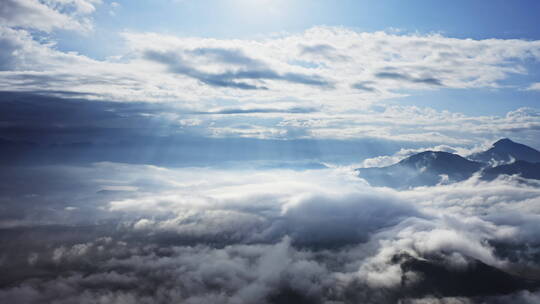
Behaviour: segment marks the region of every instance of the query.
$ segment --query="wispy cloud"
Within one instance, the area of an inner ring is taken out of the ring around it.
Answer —
[[[300,106],[294,101],[263,105],[259,103],[233,103],[229,107],[219,106],[194,108],[180,102],[172,103],[126,102],[95,100],[95,95],[87,92],[50,91],[29,93],[5,92],[0,94],[0,118],[3,123],[0,127],[0,137],[9,138],[16,135],[27,141],[32,141],[57,138],[60,133],[72,135],[63,138],[62,142],[77,142],[82,135],[87,141],[118,142],[125,138],[152,137],[159,141],[160,136],[201,136],[207,138],[216,137],[223,138],[248,137],[268,140],[285,139],[335,140],[348,141],[372,139],[393,142],[409,141],[421,146],[449,144],[464,146],[480,145],[506,136],[539,147],[540,115],[537,109],[521,107],[502,116],[474,116],[411,106],[381,105],[352,113],[333,113],[320,106]],[[21,127],[28,131],[33,130],[38,137],[23,132],[13,133],[13,127]],[[27,81],[43,81],[40,74],[38,78],[26,77]],[[93,130],[94,135],[89,134],[87,130]]]
[[[528,86],[526,90],[531,91],[540,91],[540,82],[536,82],[538,83],[533,83]]]
[[[192,58],[185,58],[179,55],[182,51],[176,52],[172,51],[165,53],[161,53],[153,51],[148,51],[144,54],[144,58],[164,64],[165,64],[170,72],[181,74],[194,78],[210,86],[225,87],[230,87],[240,89],[269,89],[266,87],[248,83],[238,80],[253,80],[257,81],[268,80],[280,80],[288,82],[313,86],[329,87],[331,84],[320,76],[314,75],[308,75],[290,72],[281,74],[268,68],[265,64],[260,61],[252,59],[244,55],[240,52],[226,49],[221,49],[214,48],[210,49],[197,49],[183,53],[185,55],[190,54],[199,57],[203,57],[207,64],[231,64],[236,66],[236,69],[226,69],[217,73],[205,72],[191,66],[187,63],[192,61],[197,62],[197,60]]]
[[[324,105],[326,110],[340,110],[364,107],[386,98],[397,97],[403,89],[436,90],[440,88],[497,88],[500,82],[517,73],[521,74],[527,71],[526,58],[540,58],[538,41],[493,39],[487,40],[472,40],[449,38],[438,35],[397,35],[383,32],[363,33],[341,28],[317,27],[300,34],[257,40],[234,40],[171,36],[149,33],[126,32],[123,36],[129,48],[125,55],[101,61],[70,53],[60,52],[51,45],[37,42],[26,31],[3,28],[2,42],[11,51],[2,54],[2,65],[7,73],[0,75],[4,80],[4,89],[37,90],[45,89],[91,91],[106,98],[120,100],[170,101],[177,100],[195,105],[208,100],[222,98],[262,103],[294,97],[299,106]],[[50,81],[26,83],[23,78],[13,78],[17,74],[32,74],[46,74]],[[507,65],[509,59],[516,64]]]
[[[41,1],[35,0],[5,0],[0,3],[0,25],[14,27],[23,28],[46,32],[50,32],[57,29],[62,29],[84,31],[92,30],[92,22],[87,16],[95,11],[95,6],[100,4],[102,0],[66,0]]]

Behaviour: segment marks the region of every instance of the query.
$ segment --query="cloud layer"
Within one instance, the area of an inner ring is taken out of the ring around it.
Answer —
[[[285,156],[295,153],[302,157],[325,161],[347,155],[349,162],[358,161],[364,158],[378,157],[378,163],[385,164],[396,162],[421,148],[427,148],[451,152],[455,149],[463,155],[468,151],[473,152],[505,136],[534,147],[539,148],[540,117],[537,110],[530,108],[520,108],[503,116],[473,116],[410,106],[382,105],[352,113],[328,113],[324,107],[305,106],[299,107],[293,102],[262,105],[255,103],[225,106],[216,105],[205,109],[193,109],[181,103],[118,102],[93,100],[91,94],[69,92],[64,90],[32,93],[0,92],[0,119],[4,122],[0,127],[0,136],[4,141],[31,142],[46,145],[71,145],[75,143],[85,143],[104,148],[110,148],[121,143],[156,149],[158,154],[182,153],[189,150],[179,148],[187,146],[194,149],[204,143],[213,141],[240,155],[259,149],[263,150],[260,159],[275,159],[278,152]],[[260,148],[249,146],[250,142],[261,141]],[[363,166],[374,166],[376,162],[368,160]],[[401,147],[406,149],[393,156]],[[96,160],[115,160],[99,157]]]
[[[158,34],[128,32],[124,33],[127,50],[115,60],[98,61],[82,57],[75,57],[69,63],[51,68],[54,59],[38,53],[49,53],[55,57],[68,55],[55,50],[46,44],[37,44],[22,30],[15,30],[3,39],[12,45],[16,39],[36,46],[31,49],[21,47],[8,58],[14,65],[23,58],[35,58],[40,64],[20,66],[19,76],[45,71],[52,80],[25,86],[33,90],[62,86],[119,100],[170,100],[174,98],[187,101],[214,98],[250,99],[262,102],[269,99],[276,100],[293,96],[300,101],[322,104],[332,108],[350,107],[359,102],[368,104],[381,99],[398,96],[398,90],[433,90],[441,87],[454,88],[472,88],[501,87],[499,82],[514,74],[527,74],[526,60],[540,58],[538,41],[508,40],[468,40],[449,38],[439,35],[398,35],[381,32],[363,33],[341,28],[317,27],[300,34],[260,40],[225,40],[168,36]],[[72,77],[86,75],[84,82],[67,84],[66,73]],[[113,79],[108,86],[101,86],[104,74]],[[13,80],[14,74],[4,74],[4,78],[11,79],[11,85],[22,84]],[[262,89],[256,95],[245,90]],[[142,86],[145,90],[135,89]]]
[[[472,303],[478,301],[501,302],[510,299],[532,304],[540,296],[524,281],[507,290],[467,291],[428,284],[424,267],[441,267],[441,280],[450,280],[449,273],[467,273],[478,276],[474,269],[501,269],[490,276],[494,279],[516,274],[536,281],[540,276],[540,266],[537,258],[540,241],[537,235],[540,200],[539,184],[508,177],[489,182],[474,179],[450,185],[418,188],[400,192],[383,188],[373,188],[344,168],[296,172],[287,170],[249,171],[226,171],[198,168],[177,170],[159,167],[101,163],[88,167],[61,167],[21,168],[5,173],[11,175],[11,181],[2,192],[3,207],[0,236],[5,244],[0,266],[6,275],[1,280],[0,299],[4,301],[67,303],[73,302],[126,303],[161,303],[175,301],[190,303],[280,303],[286,300],[302,303],[391,303],[399,299],[412,303]],[[44,182],[30,193],[24,183],[28,176],[41,176]]]
[[[0,27],[0,46],[7,51],[0,54],[0,90],[37,93],[67,97],[78,95],[91,100],[170,103],[174,109],[182,109],[184,115],[177,121],[195,133],[213,137],[298,138],[381,138],[389,140],[423,141],[432,144],[476,144],[481,139],[508,136],[536,146],[540,122],[537,109],[521,107],[509,112],[507,116],[472,116],[422,107],[391,105],[384,101],[414,92],[438,90],[445,88],[460,89],[501,89],[512,76],[529,74],[527,62],[540,58],[538,41],[493,39],[479,40],[449,38],[441,35],[395,34],[382,32],[366,33],[336,27],[316,27],[299,34],[286,34],[276,37],[254,40],[217,39],[171,36],[153,33],[125,32],[121,35],[125,47],[120,55],[98,60],[76,53],[59,51],[52,40],[37,40],[25,26],[5,26]],[[70,9],[79,14],[90,13],[91,9]],[[167,117],[178,116],[178,112],[172,112]],[[92,7],[97,3],[87,2]],[[308,111],[294,109],[313,109]]]

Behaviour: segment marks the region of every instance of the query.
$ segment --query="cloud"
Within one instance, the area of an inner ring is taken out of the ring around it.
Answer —
[[[58,0],[45,2],[34,0],[7,0],[0,3],[0,25],[19,28],[31,29],[46,32],[50,32],[57,29],[62,29],[84,31],[90,30],[92,27],[91,20],[83,16],[95,12],[95,5],[100,4],[101,0],[78,0],[62,1]]]
[[[540,192],[537,185],[523,183],[511,177],[487,182],[473,179],[460,183],[400,191],[370,187],[344,168],[307,171],[273,170],[239,171],[193,168],[174,169],[152,166],[100,163],[87,167],[60,166],[38,167],[18,167],[6,173],[12,175],[0,198],[7,203],[17,198],[0,219],[0,238],[7,249],[0,256],[4,276],[0,280],[0,300],[33,303],[52,301],[60,303],[92,301],[97,298],[105,304],[120,301],[154,303],[177,301],[188,303],[211,303],[217,299],[223,303],[279,303],[284,298],[309,303],[347,302],[382,303],[401,300],[413,303],[443,303],[452,299],[465,303],[480,300],[501,303],[509,299],[534,302],[536,294],[514,277],[506,282],[508,273],[522,273],[523,268],[533,278],[540,274],[535,252],[540,243],[537,233]],[[470,293],[471,281],[466,289],[459,281],[452,288],[434,283],[452,279],[454,275],[477,276],[479,269],[490,269],[489,281],[496,277],[512,287],[502,295],[496,289],[480,294]],[[18,180],[35,184],[30,196],[27,187],[14,187]],[[431,279],[422,267],[438,267],[438,276]],[[103,192],[98,189],[123,189],[127,187],[132,191]]]
[[[322,57],[329,60],[336,61],[346,61],[352,58],[347,55],[342,55],[336,48],[331,45],[327,44],[317,44],[312,46],[302,45],[300,46],[302,55],[312,56],[316,58],[318,57]]]
[[[317,44],[319,45],[307,46],[303,46],[301,52],[305,54],[306,53],[313,53],[318,54],[322,53],[324,54],[330,52],[335,51],[335,48],[330,45],[326,44]]]
[[[529,85],[526,89],[526,90],[531,91],[536,91],[540,90],[540,83],[536,82],[538,83],[533,83]]]
[[[394,155],[400,148],[415,149],[440,146],[443,151],[456,150],[463,155],[468,151],[478,150],[505,136],[535,147],[540,146],[538,139],[540,120],[536,108],[522,108],[509,112],[504,116],[473,116],[412,106],[381,105],[352,113],[329,113],[326,106],[302,104],[289,100],[271,104],[229,102],[228,106],[212,103],[193,108],[189,104],[161,102],[124,102],[97,100],[94,94],[82,92],[48,90],[32,93],[10,92],[0,93],[0,109],[5,108],[0,115],[4,123],[0,128],[0,138],[47,144],[68,144],[76,142],[92,142],[97,144],[126,142],[137,143],[159,143],[163,147],[178,147],[199,138],[195,145],[219,141],[215,137],[222,138],[220,146],[230,143],[236,150],[237,138],[253,138],[253,145],[246,143],[255,154],[258,149],[268,150],[263,155],[276,155],[292,156],[294,151],[302,151],[301,157],[335,157],[347,154],[348,159],[357,162],[364,158],[377,158],[388,163],[398,161],[408,155]],[[49,77],[43,74],[30,74],[26,82],[38,82],[47,81]],[[266,148],[271,141],[274,145],[275,152]],[[324,143],[324,147],[312,146],[317,142]],[[256,149],[255,139],[263,140]],[[104,83],[109,83],[108,79],[100,79]],[[292,142],[282,142],[287,138]],[[302,139],[308,142],[295,141]],[[366,143],[373,148],[368,149]]]
[[[291,108],[286,108],[282,109],[278,108],[230,108],[221,109],[213,111],[201,112],[196,112],[193,114],[244,114],[267,113],[311,113],[319,111],[315,108],[305,107],[293,107]]]
[[[376,89],[370,85],[374,84],[373,83],[372,81],[364,81],[366,82],[361,82],[355,83],[351,86],[356,89],[365,91],[372,92],[376,91]]]
[[[121,7],[120,3],[116,2],[112,2],[108,5],[110,6],[109,13],[109,15],[114,16],[116,15],[116,11]]]
[[[2,73],[1,77],[5,79],[6,83],[20,82],[25,88],[32,87],[42,87],[46,84],[57,86],[66,82],[66,79],[73,79],[73,75],[68,71],[57,71],[68,64],[83,66],[93,61],[86,57],[73,53],[65,53],[54,50],[54,43],[50,42],[44,44],[36,42],[28,31],[19,29],[13,29],[0,26],[0,45],[6,50],[0,56],[0,70]],[[48,91],[44,87],[44,91]]]
[[[215,49],[198,49],[188,52],[197,56],[204,56],[206,60],[215,60],[219,62],[228,64],[239,65],[241,69],[233,70],[226,70],[220,73],[212,73],[204,72],[188,65],[187,60],[172,52],[164,53],[149,51],[144,54],[145,58],[154,61],[162,63],[168,66],[170,72],[181,74],[194,78],[208,85],[222,87],[231,87],[241,89],[268,89],[265,87],[247,83],[237,80],[282,80],[287,82],[315,86],[328,87],[332,85],[320,76],[312,75],[305,75],[297,73],[288,73],[280,74],[266,67],[261,63],[234,51],[214,48]]]
[[[49,42],[39,42],[23,31],[3,27],[4,32],[12,31],[25,44],[9,42],[11,63],[2,65],[7,72],[0,75],[4,84],[3,89],[33,91],[70,89],[81,92],[93,92],[97,97],[125,101],[181,101],[193,106],[217,99],[225,99],[263,104],[273,100],[294,99],[298,106],[325,105],[325,110],[334,112],[367,107],[378,101],[401,96],[398,92],[404,89],[433,90],[443,86],[447,88],[473,88],[500,87],[500,82],[513,75],[527,73],[526,59],[539,57],[537,41],[492,39],[488,40],[470,40],[450,38],[438,35],[398,35],[380,32],[366,33],[340,28],[316,27],[299,34],[256,40],[236,40],[170,36],[151,33],[125,32],[122,36],[127,46],[124,54],[104,60],[97,60],[74,54],[59,51]],[[40,82],[25,82],[29,75],[43,74],[49,78]],[[508,60],[516,63],[508,66]]]
[[[78,95],[90,100],[170,103],[182,109],[182,120],[195,119],[198,125],[184,125],[184,132],[213,137],[254,137],[262,139],[305,138],[350,140],[355,139],[377,138],[392,141],[411,141],[425,146],[443,144],[472,145],[506,136],[536,146],[540,124],[532,109],[518,117],[512,113],[506,116],[474,116],[422,107],[385,104],[386,99],[399,97],[404,90],[438,90],[440,82],[446,88],[475,88],[498,87],[500,82],[517,73],[525,73],[527,59],[537,58],[537,41],[505,40],[464,40],[435,35],[398,35],[386,33],[364,33],[342,28],[318,27],[299,34],[254,40],[207,39],[198,37],[181,37],[156,34],[127,32],[122,35],[129,51],[119,57],[97,60],[79,54],[62,52],[56,49],[53,43],[34,40],[29,31],[2,27],[0,31],[0,43],[6,50],[0,57],[0,91],[36,92],[58,96]],[[204,113],[236,108],[242,111],[261,109],[250,113],[232,113],[229,119]],[[351,57],[346,62],[313,55],[315,50]],[[234,114],[242,115],[243,122],[233,121]],[[172,118],[177,113],[169,108],[167,115]],[[314,107],[317,111],[295,111]],[[310,65],[298,65],[293,62],[306,62]],[[313,47],[304,54],[303,47]],[[287,113],[281,109],[293,109]]]
[[[399,35],[382,32],[369,33],[334,27],[315,27],[304,32],[257,39],[214,39],[131,32],[122,33],[127,49],[118,56],[100,60],[58,50],[53,41],[36,37],[59,29],[85,31],[92,29],[91,15],[101,1],[70,0],[40,1],[6,1],[0,3],[0,87],[0,113],[0,143],[3,153],[0,190],[0,266],[0,302],[52,303],[217,303],[352,303],[405,303],[537,301],[540,210],[539,182],[511,176],[483,182],[476,177],[459,183],[399,191],[372,187],[345,168],[331,164],[363,160],[364,167],[393,163],[425,147],[464,154],[497,137],[508,136],[539,146],[540,116],[536,108],[520,108],[501,116],[473,116],[421,107],[384,104],[384,100],[401,96],[402,90],[496,88],[515,74],[527,74],[529,61],[540,58],[539,41],[496,39],[479,40],[450,38],[440,35]],[[473,290],[469,281],[454,279],[480,277],[502,281],[505,295],[498,289]],[[239,171],[211,168],[232,166],[243,165]],[[397,144],[408,140],[408,147],[398,151]]]
[[[393,72],[379,72],[374,75],[378,78],[387,79],[389,79],[401,81],[407,81],[415,83],[421,83],[431,85],[441,86],[443,85],[441,81],[439,79],[432,77],[416,78],[409,75],[403,73]]]
[[[299,34],[255,40],[212,39],[131,32],[121,33],[127,50],[113,58],[98,60],[72,53],[58,51],[51,42],[37,41],[25,30],[4,27],[2,29],[9,40],[4,43],[10,51],[3,54],[0,89],[24,91],[55,91],[92,92],[95,98],[123,101],[141,101],[180,102],[189,107],[208,108],[216,100],[231,100],[239,103],[250,102],[266,108],[269,102],[285,100],[294,101],[296,107],[318,106],[328,113],[342,113],[367,108],[377,102],[402,96],[403,90],[435,90],[441,87],[450,88],[498,88],[501,82],[515,74],[527,73],[527,59],[539,58],[537,41],[492,39],[488,40],[471,40],[450,38],[438,35],[399,35],[380,32],[368,33],[333,27],[316,27]]]

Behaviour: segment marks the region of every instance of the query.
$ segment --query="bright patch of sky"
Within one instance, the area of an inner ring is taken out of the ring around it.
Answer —
[[[106,1],[98,7],[94,15],[96,31],[76,42],[73,35],[62,33],[59,37],[69,36],[70,39],[59,39],[60,46],[97,56],[109,55],[115,51],[111,46],[117,43],[111,39],[105,43],[105,38],[118,38],[117,34],[122,31],[144,31],[165,33],[178,35],[220,38],[256,38],[284,32],[299,32],[314,26],[343,26],[369,32],[383,30],[405,33],[440,33],[449,37],[480,39],[498,38],[505,39],[540,39],[540,29],[538,25],[539,1],[469,1],[465,0],[449,1],[407,1],[391,0],[387,1],[325,0],[297,0],[293,1],[277,0],[161,0],[150,1],[144,0],[119,0],[117,1]],[[97,45],[93,42],[104,42]]]

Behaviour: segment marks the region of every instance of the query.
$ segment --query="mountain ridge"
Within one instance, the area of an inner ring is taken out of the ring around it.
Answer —
[[[478,172],[483,180],[492,180],[501,175],[519,175],[525,178],[540,179],[540,151],[519,143],[514,142],[506,137],[494,143],[490,149],[482,152],[475,153],[466,158],[459,155],[447,152],[429,150],[414,154],[392,165],[384,167],[362,168],[355,169],[359,176],[365,179],[373,186],[384,186],[401,189],[420,186],[433,186],[439,184],[457,182],[466,180]],[[538,158],[537,162],[531,161]]]
[[[521,160],[533,163],[540,162],[540,151],[523,144],[515,142],[507,138],[503,138],[494,143],[488,150],[481,152],[471,154],[467,158],[473,160],[487,163],[491,162],[496,163],[504,163],[511,162],[514,160]]]

